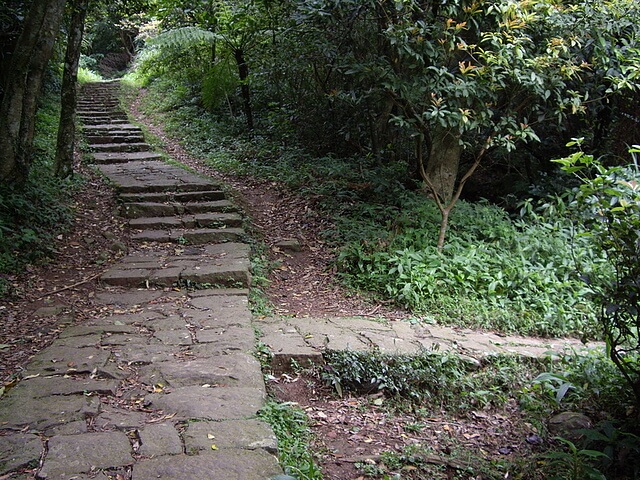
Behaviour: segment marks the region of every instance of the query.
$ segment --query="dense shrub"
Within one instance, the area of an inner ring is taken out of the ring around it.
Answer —
[[[587,240],[577,235],[568,219],[560,217],[555,220],[526,218],[511,219],[501,208],[485,203],[461,203],[454,211],[447,245],[441,254],[436,249],[437,211],[434,204],[417,198],[404,206],[395,232],[383,243],[376,239],[366,239],[348,244],[340,254],[338,261],[345,280],[355,287],[390,297],[416,312],[435,316],[440,323],[489,328],[507,332],[544,335],[596,334],[595,307],[589,300],[590,290],[580,277],[575,261],[576,256],[590,261],[586,267],[591,275],[601,276],[607,269],[604,259],[596,254]]]

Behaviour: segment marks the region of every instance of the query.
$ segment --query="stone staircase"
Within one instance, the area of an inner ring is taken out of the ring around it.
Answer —
[[[119,192],[122,214],[129,219],[133,240],[130,253],[105,273],[90,299],[92,316],[62,330],[55,341],[32,358],[26,366],[23,378],[0,396],[0,478],[88,479],[92,478],[132,480],[166,479],[259,480],[281,478],[283,472],[277,461],[277,441],[271,428],[256,415],[266,402],[266,391],[260,364],[254,355],[256,339],[248,306],[249,266],[249,245],[239,242],[244,236],[241,217],[218,183],[161,161],[144,140],[141,130],[128,122],[116,99],[119,84],[107,82],[84,86],[79,108],[94,162]],[[187,285],[199,286],[194,291],[176,287]]]
[[[248,287],[250,282],[248,249],[244,242],[243,219],[219,183],[209,178],[204,178],[162,160],[162,156],[152,151],[140,128],[128,122],[126,115],[121,109],[117,98],[118,84],[111,82],[85,85],[77,116],[85,123],[84,133],[92,152],[92,159],[101,171],[115,186],[119,194],[120,214],[128,220],[131,231],[131,239],[139,244],[174,244],[171,248],[158,248],[128,257],[102,277],[104,283],[121,286],[161,286],[203,284],[230,287]]]

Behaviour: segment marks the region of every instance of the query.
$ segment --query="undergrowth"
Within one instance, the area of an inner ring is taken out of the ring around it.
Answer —
[[[72,219],[71,193],[77,186],[78,178],[63,181],[54,177],[53,170],[59,112],[58,98],[53,95],[46,95],[37,114],[33,161],[28,180],[21,186],[10,184],[0,185],[0,296],[10,293],[11,275],[22,271],[27,265],[44,261],[55,253],[55,237],[66,229]]]
[[[268,401],[257,414],[261,419],[270,424],[278,440],[278,453],[280,462],[284,467],[285,473],[299,480],[322,480],[322,474],[315,462],[309,446],[311,439],[311,433],[306,414],[297,406],[290,403],[280,403]]]
[[[486,358],[483,365],[457,354],[429,351],[416,355],[404,355],[388,354],[376,351],[325,351],[324,356],[326,365],[321,374],[323,380],[333,386],[341,396],[347,391],[368,394],[381,392],[396,399],[398,405],[418,405],[429,410],[427,414],[435,414],[443,410],[458,413],[472,409],[503,406],[518,385],[523,386],[538,368],[534,361],[522,359],[514,356],[498,355]]]
[[[633,395],[629,392],[619,371],[615,369],[602,350],[568,351],[554,358],[530,359],[508,355],[486,357],[481,365],[468,362],[458,355],[428,350],[418,355],[393,355],[380,352],[328,351],[324,354],[326,364],[319,375],[341,395],[352,394],[382,394],[387,398],[378,405],[384,405],[392,415],[409,411],[417,420],[447,415],[453,418],[463,418],[472,412],[501,412],[507,405],[510,417],[515,418],[509,409],[518,404],[521,416],[519,421],[527,423],[535,431],[540,454],[514,463],[506,458],[499,466],[477,456],[477,452],[464,448],[450,456],[458,465],[461,458],[467,458],[468,471],[459,478],[475,478],[480,473],[483,478],[507,478],[503,472],[517,473],[514,478],[531,479],[550,478],[567,479],[592,478],[571,476],[571,471],[590,472],[602,479],[631,479],[640,474],[640,440]],[[417,445],[402,451],[385,452],[378,464],[361,464],[361,471],[372,478],[380,478],[409,466],[411,471],[432,472],[433,468],[424,463],[424,457],[433,454],[428,448]],[[546,422],[554,413],[567,412],[586,412],[593,424],[592,428],[581,430],[569,440],[555,437],[547,431]]]
[[[408,176],[406,164],[399,162],[383,162],[367,156],[353,158],[315,157],[295,145],[281,143],[267,135],[268,129],[248,135],[239,124],[224,121],[204,110],[197,94],[184,87],[177,88],[168,81],[157,80],[148,87],[144,107],[146,114],[160,118],[169,134],[182,139],[184,146],[218,170],[242,176],[253,176],[281,184],[310,200],[314,208],[331,219],[324,238],[338,249],[336,269],[346,285],[379,298],[392,300],[420,316],[446,324],[531,335],[599,337],[591,291],[582,278],[608,274],[607,265],[565,215],[564,199],[557,198],[539,207],[532,203],[524,203],[521,215],[510,215],[504,210],[487,202],[460,202],[453,211],[444,252],[439,253],[435,247],[440,219],[437,209]]]

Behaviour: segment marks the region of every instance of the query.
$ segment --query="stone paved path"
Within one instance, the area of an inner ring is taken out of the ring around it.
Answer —
[[[357,317],[349,318],[298,318],[268,317],[254,319],[255,328],[260,332],[260,341],[273,353],[272,367],[275,372],[290,371],[292,360],[303,366],[323,363],[322,353],[324,349],[365,351],[374,349],[391,354],[416,354],[426,351],[453,352],[463,356],[471,363],[480,366],[484,358],[492,355],[509,354],[532,358],[558,355],[564,353],[579,352],[594,348],[604,348],[603,344],[596,342],[585,344],[576,339],[546,339],[507,335],[434,325],[429,325],[408,321],[390,321],[380,318]]]
[[[243,243],[242,218],[217,183],[163,162],[160,155],[151,151],[139,128],[129,123],[116,98],[118,83],[104,83],[85,86],[78,110],[95,163],[119,193],[121,214],[128,219],[134,242],[133,251],[102,276],[103,289],[96,296],[94,304],[101,313],[84,324],[66,328],[52,345],[35,356],[27,366],[21,381],[0,399],[0,478],[30,478],[9,473],[25,467],[37,468],[37,478],[56,479],[112,478],[142,480],[159,479],[265,480],[283,473],[276,459],[277,443],[271,428],[255,416],[265,401],[265,386],[258,361],[254,358],[255,336],[246,298],[251,279],[249,271],[249,247]],[[197,285],[203,289],[187,291],[176,287]]]
[[[458,352],[479,365],[484,356],[499,353],[535,356],[585,347],[576,340],[542,340],[372,318],[251,318],[247,296],[251,281],[249,255],[240,215],[218,183],[167,163],[148,146],[139,127],[129,123],[116,98],[117,82],[86,85],[78,109],[95,164],[118,191],[121,215],[128,219],[135,245],[131,252],[101,277],[103,287],[93,302],[100,313],[86,323],[64,329],[57,340],[31,360],[21,381],[0,398],[0,478],[32,478],[14,472],[27,467],[37,470],[37,478],[56,479],[116,478],[120,480],[176,479],[259,480],[274,478],[283,473],[275,457],[278,447],[272,429],[255,416],[265,401],[265,387],[260,367],[253,354],[258,330],[262,344],[272,350],[274,371],[286,371],[294,359],[298,364],[321,363],[323,349],[377,349],[390,353],[416,353],[425,349]],[[198,290],[179,288],[197,286]]]

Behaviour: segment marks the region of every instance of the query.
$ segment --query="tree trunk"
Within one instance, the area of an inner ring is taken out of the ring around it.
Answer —
[[[459,140],[459,136],[451,133],[450,131],[442,129],[436,129],[431,136],[431,142],[428,162],[425,171],[427,180],[432,186],[434,191],[443,203],[448,203],[451,199],[455,189],[462,149]]]
[[[55,165],[55,175],[60,178],[65,178],[73,174],[73,160],[75,140],[75,128],[77,97],[77,75],[85,21],[89,0],[73,0],[71,4],[72,12],[69,29],[62,84],[60,121],[58,131]]]
[[[12,60],[5,93],[0,108],[0,181],[19,183],[26,181],[29,173],[37,104],[45,71],[52,52],[64,11],[65,0],[50,0],[48,1],[34,1],[25,19],[23,29],[16,46]]]
[[[252,131],[254,127],[249,84],[248,82],[249,72],[248,65],[244,57],[244,52],[242,48],[235,48],[234,54],[238,69],[239,77],[241,84],[241,93],[243,101],[243,106],[248,129]]]

